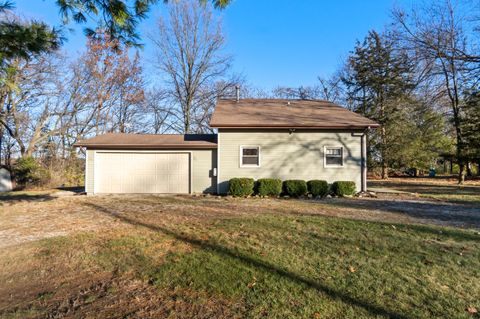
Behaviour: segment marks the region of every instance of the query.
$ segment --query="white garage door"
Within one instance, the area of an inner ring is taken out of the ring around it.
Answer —
[[[94,179],[95,187],[95,193],[189,193],[190,167],[188,153],[149,153],[117,152],[96,152],[95,157],[95,175]]]

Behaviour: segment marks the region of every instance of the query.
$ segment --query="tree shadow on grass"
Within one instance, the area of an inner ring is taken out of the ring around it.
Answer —
[[[448,228],[437,225],[433,225],[430,223],[425,224],[393,222],[387,222],[375,220],[370,220],[358,219],[349,217],[333,216],[324,215],[316,213],[301,213],[292,213],[291,216],[295,216],[314,217],[332,219],[342,218],[355,221],[355,222],[372,223],[383,225],[386,227],[390,227],[393,225],[398,225],[398,227],[405,229],[409,229],[417,233],[422,233],[426,235],[431,237],[450,238],[459,241],[473,241],[480,242],[480,233],[469,232],[468,230],[458,230],[454,228]]]
[[[435,195],[453,195],[476,196],[480,196],[480,186],[456,185],[430,184],[418,182],[399,182],[388,180],[390,181],[382,181],[374,180],[368,182],[368,187],[382,187],[394,189],[408,192],[421,194],[428,195],[430,194]]]
[[[122,214],[96,204],[90,203],[85,204],[100,212],[115,218],[123,222],[136,226],[144,227],[153,231],[162,233],[175,239],[184,242],[201,249],[210,251],[216,254],[230,258],[233,258],[247,265],[278,275],[295,282],[316,290],[327,295],[332,299],[336,299],[356,307],[361,307],[373,315],[392,318],[405,319],[410,317],[390,310],[363,300],[360,300],[328,286],[304,277],[298,274],[281,268],[268,262],[245,254],[237,250],[235,250],[203,240],[191,237],[161,226],[149,224],[126,216]]]
[[[80,194],[85,193],[85,187],[83,186],[61,186],[56,188],[56,189],[62,191],[67,191],[72,193],[73,194]]]
[[[28,202],[36,202],[49,201],[54,199],[56,198],[50,195],[52,194],[36,194],[22,193],[9,192],[5,193],[0,193],[0,205],[3,203],[7,203]]]
[[[334,207],[341,207],[355,209],[363,209],[371,211],[377,211],[381,213],[395,213],[405,215],[414,218],[430,220],[437,224],[458,227],[480,228],[480,208],[475,206],[427,201],[409,200],[402,200],[362,199],[358,198],[352,199],[341,198],[322,202],[322,204]]]

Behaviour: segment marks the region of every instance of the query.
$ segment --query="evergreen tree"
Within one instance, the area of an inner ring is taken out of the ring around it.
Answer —
[[[66,24],[73,20],[76,24],[84,24],[93,19],[98,25],[93,28],[85,27],[86,36],[93,37],[97,35],[96,31],[100,29],[110,34],[113,40],[118,40],[118,44],[125,44],[128,46],[135,46],[140,45],[139,41],[140,37],[138,33],[138,24],[146,18],[151,6],[159,2],[159,0],[55,0],[56,5],[58,6],[64,23]],[[42,23],[35,23],[31,25],[41,32],[37,36],[31,32],[25,32],[20,23],[10,23],[10,28],[13,28],[18,36],[14,43],[23,45],[32,44],[41,47],[48,44],[52,39],[45,36],[44,32],[49,31]],[[224,8],[232,0],[210,0],[216,8]],[[13,7],[12,2],[8,1],[0,2],[0,11]],[[21,52],[22,47],[18,47],[18,52]],[[198,0],[201,2],[206,2],[206,0]],[[164,0],[161,2],[168,2],[168,0]],[[46,41],[38,41],[43,39]]]
[[[446,124],[443,115],[433,110],[430,103],[415,96],[413,96],[404,104],[402,109],[401,120],[396,122],[391,138],[392,142],[391,148],[395,154],[388,166],[396,169],[411,168],[426,170],[435,164],[436,160],[441,153],[454,153],[454,144],[450,134],[446,134]]]
[[[23,22],[8,12],[13,9],[13,4],[7,1],[0,4],[0,80],[5,81],[6,74],[9,70],[9,63],[13,60],[18,58],[23,59],[29,59],[36,55],[57,49],[60,45],[62,39],[58,31],[42,22],[34,21]]]
[[[464,111],[462,115],[462,126],[464,137],[464,142],[465,144],[463,148],[465,160],[467,161],[480,163],[480,90],[475,90],[466,93]]]
[[[342,79],[347,88],[348,99],[356,112],[376,121],[382,126],[372,133],[369,139],[371,160],[379,162],[382,170],[382,178],[388,178],[388,165],[393,162],[397,156],[395,138],[402,126],[403,114],[401,107],[405,102],[415,86],[413,81],[414,67],[407,54],[395,49],[393,40],[386,34],[379,34],[372,30],[362,43],[357,43],[353,53],[348,60],[347,73]]]

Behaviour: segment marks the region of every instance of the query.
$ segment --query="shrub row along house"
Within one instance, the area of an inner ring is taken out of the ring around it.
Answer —
[[[317,198],[325,197],[330,194],[337,196],[343,196],[354,195],[356,191],[356,186],[354,181],[335,181],[330,187],[327,181],[323,180],[311,180],[307,182],[304,180],[289,180],[283,181],[279,179],[266,178],[262,178],[256,181],[251,178],[233,178],[229,180],[229,188],[228,193],[233,196],[242,197],[254,195],[258,195],[262,197],[278,197],[283,194],[288,197],[301,197],[306,195]]]
[[[340,180],[355,182],[357,190],[366,190],[366,133],[368,129],[378,127],[377,123],[330,102],[317,100],[249,99],[219,99],[209,125],[218,130],[217,134],[156,135],[140,134],[123,134],[109,133],[78,142],[75,146],[86,147],[86,190],[87,194],[108,193],[212,193],[227,194],[228,182],[232,178],[245,177],[256,179],[265,178],[277,178],[282,180],[301,179],[306,180],[321,179],[330,183]]]

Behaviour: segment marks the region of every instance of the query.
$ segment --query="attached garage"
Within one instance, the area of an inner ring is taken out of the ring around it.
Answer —
[[[176,194],[199,193],[216,193],[216,175],[217,147],[215,135],[159,135],[137,134],[116,134],[110,133],[79,142],[77,146],[86,148],[86,175],[85,186],[87,194]]]
[[[95,187],[95,193],[166,193],[170,194],[183,193],[190,193],[190,153],[125,152],[102,152],[100,151],[95,153],[95,169],[94,173]]]

